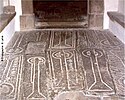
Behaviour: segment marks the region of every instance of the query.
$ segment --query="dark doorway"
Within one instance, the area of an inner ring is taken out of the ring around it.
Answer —
[[[59,0],[61,1],[57,0],[59,1],[49,0],[33,0],[33,5],[34,11],[36,22],[84,22],[87,18],[87,0]]]

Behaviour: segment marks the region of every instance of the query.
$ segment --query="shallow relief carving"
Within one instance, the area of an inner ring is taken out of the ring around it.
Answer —
[[[106,39],[100,32],[80,30],[51,30],[45,31],[43,30],[38,32],[33,31],[26,34],[22,38],[26,41],[22,41],[21,36],[17,43],[15,41],[15,48],[22,47],[24,52],[16,53],[8,52],[8,56],[15,55],[6,60],[7,62],[5,63],[6,67],[3,67],[4,73],[1,79],[2,81],[1,86],[2,90],[6,88],[6,91],[1,92],[3,98],[16,98],[20,100],[40,99],[43,100],[52,100],[62,94],[73,92],[82,92],[84,96],[82,97],[89,96],[95,97],[93,95],[100,96],[100,92],[104,96],[108,96],[114,93],[115,90],[113,81],[119,77],[115,77],[116,73],[113,69],[117,64],[121,65],[119,67],[121,70],[124,63],[120,52],[112,49],[105,46],[107,42],[104,45],[99,38]],[[125,78],[118,74],[121,78],[115,83],[117,87]],[[121,50],[122,45],[117,45],[117,49]],[[123,83],[118,89],[123,90]],[[116,48],[113,43],[113,48]],[[110,44],[110,37],[108,41]],[[95,36],[96,38],[90,39]],[[121,63],[117,63],[118,60]],[[116,67],[114,70],[118,70]],[[111,70],[111,74],[110,72],[109,68]],[[11,43],[14,44],[14,41]],[[111,76],[113,75],[113,79]]]

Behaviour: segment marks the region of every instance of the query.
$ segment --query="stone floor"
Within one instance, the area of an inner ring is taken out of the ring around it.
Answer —
[[[107,30],[94,30],[72,29],[49,29],[45,30],[37,30],[17,32],[15,34],[9,43],[6,49],[3,62],[0,62],[0,100],[125,100],[125,75],[124,71],[125,67],[125,63],[124,44],[120,41],[111,33]]]

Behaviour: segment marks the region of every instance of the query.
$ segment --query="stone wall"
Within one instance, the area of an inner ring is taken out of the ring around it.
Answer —
[[[119,12],[123,14],[125,14],[125,0],[119,0],[118,11]]]
[[[87,0],[89,1],[88,4],[88,9],[89,23],[89,28],[103,28],[103,21],[104,7],[104,0]]]
[[[3,12],[3,0],[0,0],[0,14],[4,13]]]

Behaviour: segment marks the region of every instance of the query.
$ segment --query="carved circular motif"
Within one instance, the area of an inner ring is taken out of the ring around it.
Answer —
[[[53,53],[52,56],[56,59],[61,59],[63,57],[67,58],[65,59],[69,59],[73,56],[72,52],[66,51],[57,51]]]
[[[102,39],[101,44],[107,47],[114,47],[122,45],[121,44],[117,42],[112,45],[108,40],[103,40]]]
[[[45,61],[46,61],[44,57],[32,57],[27,60],[29,63],[34,63],[36,59],[38,62],[38,59],[41,63],[45,63]]]
[[[22,52],[24,50],[20,47],[15,48],[17,49],[12,48],[8,48],[6,51],[7,54],[18,54]]]
[[[9,83],[2,83],[4,84],[0,85],[0,94],[3,95],[8,95],[12,93],[14,89],[13,85]]]
[[[121,85],[125,86],[125,77],[123,76],[119,79],[119,83],[121,83]]]
[[[117,82],[118,82],[120,89],[123,89],[121,90],[125,91],[124,89],[125,87],[125,76],[124,75],[120,77]]]
[[[97,56],[97,57],[101,57],[103,54],[102,50],[98,49],[93,48],[95,49],[88,49],[90,48],[83,50],[82,54],[86,57]]]

